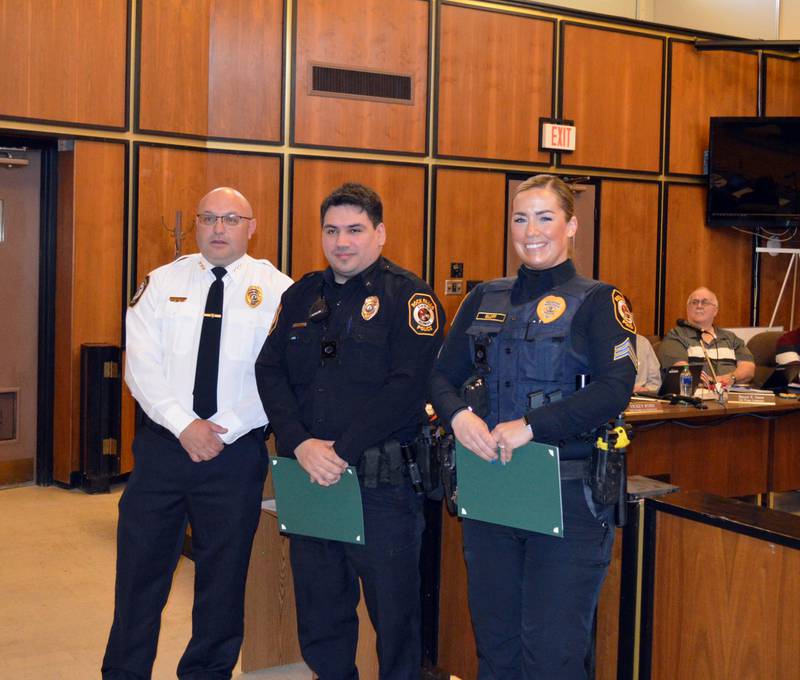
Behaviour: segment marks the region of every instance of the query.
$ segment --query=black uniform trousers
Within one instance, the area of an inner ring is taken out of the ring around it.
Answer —
[[[104,680],[150,679],[156,651],[162,610],[165,605],[183,543],[187,521],[191,523],[195,574],[195,592],[192,619],[192,636],[177,669],[177,676],[185,680],[230,679],[243,638],[244,590],[253,537],[258,524],[268,461],[262,430],[241,437],[210,461],[194,463],[174,436],[161,434],[146,426],[139,429],[133,443],[135,466],[119,504],[117,563],[114,619],[102,668]]]
[[[463,521],[464,556],[467,564],[469,604],[476,638],[479,660],[478,680],[584,680],[587,676],[585,665],[599,592],[609,564],[614,537],[613,505],[590,509],[589,492],[581,480],[562,481],[564,533],[562,538],[467,519]]]
[[[367,609],[377,635],[377,651],[381,680],[419,680],[421,661],[421,605],[419,559],[424,520],[421,499],[414,492],[406,478],[401,486],[361,487],[366,545],[360,545],[294,535],[290,536],[290,552],[298,617],[298,634],[304,660],[321,680],[357,680],[359,676],[355,664],[358,635],[358,621],[356,611],[360,596],[359,578],[362,582]]]

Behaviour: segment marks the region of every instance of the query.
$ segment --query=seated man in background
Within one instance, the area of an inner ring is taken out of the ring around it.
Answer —
[[[752,380],[755,370],[753,357],[743,340],[730,331],[713,326],[719,307],[717,297],[708,287],[700,287],[691,293],[687,301],[687,319],[677,319],[677,326],[667,333],[658,350],[658,356],[663,368],[690,363],[703,363],[705,372],[721,384],[722,388],[729,388],[736,382],[746,382]]]
[[[800,326],[794,330],[787,332],[778,339],[776,347],[776,355],[775,359],[777,365],[787,365],[800,362]]]
[[[661,367],[658,359],[649,340],[644,336],[636,333],[636,342],[637,371],[633,390],[634,393],[649,392],[658,392],[662,384]],[[631,313],[633,313],[633,304],[628,299],[628,307]]]

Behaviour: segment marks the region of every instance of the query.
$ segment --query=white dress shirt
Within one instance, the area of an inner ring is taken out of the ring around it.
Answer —
[[[193,393],[197,355],[204,311],[209,288],[215,279],[211,264],[199,253],[182,257],[151,272],[142,291],[137,293],[126,314],[126,382],[138,404],[154,422],[167,428],[177,437],[197,416],[193,410]],[[208,419],[228,429],[220,438],[227,444],[268,422],[258,394],[254,372],[254,364],[268,333],[283,292],[293,281],[266,260],[257,260],[245,255],[226,267],[228,273],[223,277],[224,295],[217,396],[218,412]]]

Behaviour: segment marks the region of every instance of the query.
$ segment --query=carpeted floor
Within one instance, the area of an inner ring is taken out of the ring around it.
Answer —
[[[81,491],[27,486],[0,490],[0,679],[7,680],[91,680],[100,678],[100,665],[113,613],[117,505],[122,488],[115,488],[111,494],[88,495]],[[154,680],[174,679],[177,663],[190,636],[191,610],[194,569],[191,561],[182,557],[175,574],[171,595],[163,616],[159,648],[153,675]],[[303,663],[272,670],[242,674],[238,666],[233,676],[242,680],[310,680],[311,674]]]

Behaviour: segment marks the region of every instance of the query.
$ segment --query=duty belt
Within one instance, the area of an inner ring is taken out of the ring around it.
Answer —
[[[578,479],[583,480],[586,478],[588,457],[584,459],[561,460],[559,464],[560,470],[560,479],[565,481]]]
[[[402,446],[398,440],[390,439],[377,446],[370,447],[364,451],[358,465],[358,474],[367,488],[376,488],[379,483],[397,486],[402,485],[404,476],[408,476],[402,453]]]

